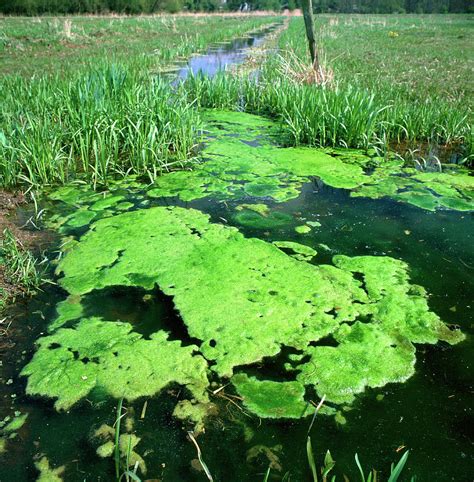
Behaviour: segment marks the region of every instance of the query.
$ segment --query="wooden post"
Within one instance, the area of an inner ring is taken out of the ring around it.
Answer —
[[[301,0],[301,2],[303,13],[307,37],[308,41],[312,64],[315,69],[319,69],[319,62],[314,29],[314,22],[312,6],[312,0]]]

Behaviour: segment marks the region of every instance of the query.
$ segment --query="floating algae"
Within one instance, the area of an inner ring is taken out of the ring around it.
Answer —
[[[267,204],[260,203],[256,203],[258,204],[242,204],[237,206],[236,209],[237,211],[248,210],[253,211],[263,216],[268,216],[270,213],[270,209]]]
[[[299,350],[300,356],[289,355],[287,365],[295,380],[280,382],[253,379],[239,372],[235,379],[236,390],[244,394],[246,408],[262,416],[296,417],[305,401],[306,388],[311,387],[333,403],[347,403],[366,388],[403,381],[413,374],[415,359],[414,343],[435,343],[440,339],[454,344],[462,339],[460,331],[448,329],[428,307],[424,289],[410,283],[407,264],[393,258],[366,256],[355,257],[335,256],[332,265],[315,265],[291,258],[275,245],[258,239],[244,237],[237,229],[210,222],[208,216],[196,210],[177,207],[157,207],[125,213],[98,221],[61,259],[57,270],[64,275],[58,282],[72,297],[59,306],[55,328],[65,320],[76,322],[75,326],[60,328],[38,341],[38,351],[22,373],[29,376],[27,393],[56,398],[56,408],[68,408],[85,396],[106,394],[131,400],[156,393],[172,382],[186,386],[198,403],[184,400],[177,412],[190,412],[198,421],[206,403],[207,374],[213,372],[222,377],[231,377],[235,367],[244,367],[280,353],[284,346]],[[190,336],[200,341],[200,346],[181,346],[180,341],[169,341],[166,331],[158,331],[146,340],[128,324],[91,318],[76,319],[81,315],[79,298],[111,286],[134,286],[150,290],[158,286],[167,295],[172,297]],[[280,390],[288,405],[285,410],[275,401],[273,409],[263,402],[255,386],[270,393]],[[330,335],[336,346],[318,346],[318,341]]]
[[[474,179],[467,170],[459,168],[452,168],[444,172],[435,173],[419,172],[414,169],[404,169],[400,166],[382,165],[376,168],[369,181],[358,187],[350,195],[354,197],[368,197],[374,199],[389,197],[395,200],[408,203],[423,209],[432,211],[442,208],[460,211],[467,211],[474,210]]]
[[[206,401],[205,388],[207,384],[205,360],[200,355],[193,356],[196,346],[183,347],[179,341],[168,341],[166,332],[158,331],[147,340],[137,333],[133,332],[130,324],[109,322],[94,318],[83,318],[75,328],[61,328],[52,335],[38,339],[39,348],[33,359],[22,371],[22,375],[28,375],[27,393],[45,396],[56,399],[55,405],[56,409],[69,409],[72,405],[92,392],[105,393],[117,398],[136,399],[142,396],[152,396],[170,383],[175,382],[186,386],[196,398]]]
[[[276,229],[293,223],[294,221],[293,217],[288,214],[275,211],[272,211],[270,214],[262,215],[254,211],[246,209],[237,213],[233,218],[240,225],[256,229]]]
[[[305,392],[304,385],[296,381],[284,382],[278,382],[266,380],[261,381],[242,373],[233,376],[232,381],[243,401],[246,408],[262,418],[300,418],[307,415],[312,411],[310,405],[304,400]]]
[[[295,232],[299,234],[308,234],[310,231],[311,233],[311,227],[307,225],[300,225],[295,227]]]
[[[349,189],[357,187],[368,179],[361,166],[355,164],[351,164],[330,155],[321,149],[301,148],[279,148],[275,142],[276,126],[271,121],[249,114],[233,112],[218,111],[206,113],[209,141],[203,152],[205,161],[192,171],[183,171],[167,174],[157,179],[153,188],[148,191],[148,195],[154,197],[177,196],[185,202],[211,195],[221,198],[243,198],[247,197],[268,198],[281,202],[298,197],[301,185],[312,177],[317,176],[330,186]],[[250,141],[258,141],[258,147],[253,146]]]
[[[457,167],[445,168],[445,172],[439,173],[420,172],[412,168],[403,168],[401,161],[371,157],[356,149],[284,148],[277,146],[278,128],[276,123],[258,116],[239,112],[209,111],[203,115],[207,125],[207,143],[202,152],[203,161],[192,169],[167,173],[157,178],[146,194],[151,198],[176,197],[183,201],[194,201],[208,196],[220,200],[240,200],[237,210],[251,210],[264,216],[270,214],[262,202],[250,203],[246,200],[270,200],[276,202],[283,202],[299,197],[303,184],[317,177],[330,187],[351,190],[351,197],[388,198],[427,210],[448,209],[463,211],[474,210],[474,177],[465,169]],[[57,215],[50,218],[50,225],[65,233],[72,228],[83,227],[99,218],[131,208],[144,186],[131,176],[125,180],[109,181],[107,192],[99,193],[84,185],[73,185],[60,188],[49,195],[50,199],[60,201],[75,209],[67,216]],[[129,194],[128,201],[123,193]]]
[[[317,251],[310,247],[299,243],[288,241],[274,241],[273,244],[296,259],[306,261],[310,261],[317,253]]]
[[[43,456],[42,458],[35,462],[35,468],[39,471],[39,475],[36,481],[39,482],[62,482],[63,478],[62,476],[65,470],[65,466],[61,466],[56,468],[51,468],[50,463],[47,457]]]
[[[147,470],[146,463],[140,454],[135,451],[136,447],[142,439],[134,434],[124,433],[118,437],[118,452],[120,457],[123,461],[128,463],[128,467],[134,467],[136,464],[140,469],[142,474],[146,474]],[[115,438],[115,430],[113,427],[103,424],[94,433],[92,439],[100,443],[96,450],[97,455],[102,458],[112,457],[114,454],[116,449]]]
[[[224,199],[252,197],[257,198],[270,198],[279,203],[295,198],[299,195],[302,184],[315,177],[320,178],[327,186],[353,190],[351,196],[376,198],[387,197],[428,210],[443,208],[458,210],[473,210],[474,179],[467,171],[459,169],[441,173],[421,173],[413,169],[404,169],[399,162],[370,157],[357,150],[343,150],[306,148],[280,148],[276,143],[276,125],[272,125],[271,121],[249,114],[235,112],[213,111],[204,115],[207,122],[209,141],[202,154],[206,160],[194,170],[166,174],[157,179],[153,188],[148,191],[150,197],[178,196],[184,202],[208,196]],[[370,175],[363,170],[374,163],[378,165]],[[253,145],[250,141],[258,141],[258,146]]]
[[[309,394],[315,392],[334,404],[347,404],[367,388],[405,380],[414,373],[415,343],[457,342],[463,338],[459,331],[450,331],[428,307],[424,289],[409,282],[407,264],[389,257],[333,257],[333,265],[316,265],[308,263],[316,253],[311,247],[288,241],[267,242],[246,238],[234,228],[211,223],[208,216],[196,210],[176,207],[159,207],[123,213],[134,206],[143,187],[135,180],[111,182],[107,193],[96,193],[84,186],[63,187],[50,197],[63,207],[50,221],[66,234],[93,223],[81,240],[70,243],[58,267],[61,285],[70,295],[56,306],[57,318],[48,326],[49,336],[38,340],[38,351],[22,373],[28,376],[28,393],[54,398],[58,409],[68,408],[81,399],[108,396],[133,400],[140,396],[157,394],[171,382],[186,386],[193,398],[181,400],[174,411],[176,417],[193,421],[200,430],[211,405],[205,392],[209,376],[230,377],[246,408],[261,417],[297,418],[305,415]],[[217,199],[240,200],[233,218],[240,225],[260,230],[295,226],[294,217],[270,209],[266,200],[280,202],[297,197],[303,183],[316,176],[332,187],[352,189],[352,196],[389,197],[427,209],[442,207],[465,209],[469,204],[472,182],[461,170],[438,174],[419,173],[395,163],[379,164],[370,175],[363,170],[373,162],[359,151],[345,153],[304,148],[286,149],[275,146],[275,124],[248,114],[208,113],[209,141],[203,155],[208,159],[193,170],[162,175],[148,192],[149,197],[176,196],[184,201],[213,196]],[[149,291],[158,287],[172,299],[195,345],[187,347],[169,339],[167,332],[158,331],[146,340],[127,323],[98,319],[84,307],[90,293],[117,286],[139,287]],[[288,356],[285,367],[289,373],[283,382],[245,375],[245,367],[280,354],[288,347],[299,354]],[[307,232],[321,223],[309,220],[297,228]],[[330,338],[330,347],[319,341]],[[137,380],[137,369],[144,376]]]

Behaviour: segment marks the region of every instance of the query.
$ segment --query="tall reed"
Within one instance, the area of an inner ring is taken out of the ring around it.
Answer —
[[[191,104],[173,94],[172,88],[166,80],[144,74],[133,65],[103,64],[85,74],[65,79],[58,77],[26,80],[20,76],[0,78],[0,89],[5,95],[0,116],[0,184],[9,187],[23,181],[36,187],[66,182],[80,175],[94,184],[106,184],[109,177],[125,175],[131,173],[152,178],[163,172],[192,161],[199,138],[200,117]]]

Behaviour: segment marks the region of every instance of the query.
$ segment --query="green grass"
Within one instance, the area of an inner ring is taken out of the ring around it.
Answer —
[[[109,178],[134,174],[151,181],[164,171],[188,167],[198,154],[200,121],[199,107],[241,109],[279,119],[285,128],[285,145],[335,146],[407,151],[443,146],[460,153],[466,163],[472,162],[474,147],[471,76],[473,57],[468,47],[470,15],[397,16],[326,16],[317,16],[318,29],[328,65],[334,70],[334,84],[324,87],[297,82],[284,68],[298,69],[308,58],[302,18],[293,18],[279,40],[280,54],[269,56],[262,66],[259,78],[223,74],[211,79],[192,78],[176,93],[165,78],[155,76],[155,72],[215,42],[231,38],[275,21],[275,17],[116,17],[0,18],[0,63],[3,72],[15,72],[0,78],[0,91],[4,94],[0,110],[0,184],[8,188],[24,183],[38,187],[65,183],[80,177],[96,186],[106,185]]]
[[[32,253],[21,244],[15,237],[11,231],[7,227],[2,234],[2,239],[0,243],[0,264],[2,264],[4,276],[10,284],[14,287],[16,294],[21,293],[27,295],[35,293],[44,281],[42,270],[38,268],[38,264]],[[0,308],[4,307],[8,301],[9,293],[5,290],[0,290]]]
[[[203,107],[236,108],[281,119],[289,131],[287,142],[292,145],[334,146],[368,148],[374,146],[384,151],[435,147],[450,147],[463,156],[465,162],[472,162],[473,150],[472,80],[469,74],[474,63],[466,43],[469,33],[469,16],[406,16],[352,17],[340,15],[333,20],[327,16],[317,18],[327,64],[334,72],[334,81],[330,86],[320,87],[299,82],[296,75],[288,75],[288,69],[298,71],[309,59],[304,37],[304,27],[302,18],[292,18],[288,29],[279,39],[280,55],[271,57],[264,64],[258,81],[225,75],[211,79],[192,79],[187,83],[188,101],[195,101]],[[441,45],[446,47],[441,54]]]
[[[106,185],[109,178],[134,174],[152,180],[163,171],[185,167],[195,158],[200,126],[199,114],[188,101],[174,94],[167,78],[152,75],[152,71],[208,45],[261,27],[274,21],[275,17],[243,18],[212,17],[208,22],[211,28],[203,29],[203,18],[154,17],[120,19],[127,27],[120,24],[114,41],[127,45],[134,45],[133,29],[142,23],[147,26],[150,35],[161,29],[171,30],[172,34],[159,37],[160,50],[155,56],[153,43],[142,44],[148,37],[141,36],[140,52],[126,48],[121,54],[122,61],[111,62],[106,42],[92,44],[99,59],[92,66],[92,59],[82,52],[80,59],[88,65],[73,71],[69,69],[59,70],[63,60],[61,55],[56,55],[52,66],[56,73],[36,76],[29,78],[25,75],[5,75],[0,78],[0,92],[5,93],[0,109],[0,185],[10,188],[22,183],[37,187],[65,183],[79,177],[95,185]],[[35,25],[35,19],[8,19],[0,19],[11,29],[5,34],[10,37],[15,30],[17,38],[27,25]],[[41,23],[28,39],[34,44],[46,35]],[[94,23],[96,29],[104,22],[114,22],[115,20],[73,18],[77,22],[83,19],[85,26]],[[63,44],[53,38],[51,42],[61,50]],[[32,61],[31,68],[39,67]],[[125,37],[132,41],[124,44]],[[44,55],[44,45],[39,49]]]
[[[0,80],[0,90],[7,93],[0,118],[0,131],[4,132],[0,140],[0,181],[3,186],[12,187],[22,181],[37,187],[65,183],[80,175],[95,185],[106,184],[108,179],[116,175],[138,174],[153,178],[163,170],[181,166],[193,158],[199,124],[198,114],[188,103],[172,95],[168,82],[141,73],[140,68],[114,64],[102,66],[71,78],[40,78],[32,81],[19,77],[6,77]]]
[[[133,17],[112,15],[106,16],[34,17],[0,17],[0,74],[44,75],[46,73],[71,72],[106,61],[125,62],[132,60],[146,61],[147,66],[157,68],[171,62],[184,59],[193,53],[204,50],[210,43],[228,40],[275,21],[276,17],[216,16],[209,15],[205,17],[173,16],[147,16]]]
[[[471,43],[473,15],[340,15],[336,16],[322,15],[316,17],[316,24],[327,61],[334,71],[336,80],[341,83],[367,88],[373,92],[382,92],[388,101],[399,98],[407,101],[437,99],[451,105],[474,106],[474,80],[472,76],[474,65]],[[299,40],[303,34],[303,23],[298,19],[290,23],[290,28],[280,37],[280,47],[284,49],[290,48],[301,58],[308,59],[306,45]],[[392,38],[390,31],[398,35]]]

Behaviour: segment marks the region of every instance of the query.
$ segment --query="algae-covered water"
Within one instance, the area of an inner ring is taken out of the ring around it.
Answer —
[[[313,446],[319,463],[329,448],[336,462],[336,473],[356,479],[355,452],[367,468],[376,468],[386,480],[390,464],[411,449],[405,476],[416,474],[419,480],[469,480],[472,473],[471,367],[472,359],[472,272],[474,268],[472,202],[473,182],[468,172],[447,166],[443,174],[420,173],[362,152],[279,147],[283,134],[273,122],[242,113],[208,112],[206,118],[205,162],[193,170],[166,174],[149,187],[135,180],[112,183],[107,191],[97,193],[77,183],[51,192],[45,205],[49,227],[59,233],[56,286],[48,287],[30,303],[28,312],[15,321],[17,342],[3,362],[2,412],[6,417],[2,442],[6,453],[0,471],[0,480],[35,480],[41,471],[46,480],[110,480],[115,476],[114,445],[117,400],[124,398],[120,434],[121,472],[127,458],[142,480],[206,480],[186,431],[194,431],[213,480],[262,480],[269,465],[272,480],[310,480],[306,451],[306,436],[315,404],[325,395],[327,400],[312,429]]]
[[[395,158],[379,159],[373,152],[285,147],[285,131],[276,123],[249,114],[211,111],[203,114],[205,122],[203,162],[192,170],[165,174],[150,186],[132,178],[112,183],[99,193],[79,183],[50,191],[44,202],[46,226],[59,236],[49,255],[56,285],[47,285],[16,317],[10,333],[14,342],[3,350],[1,409],[1,481],[111,480],[117,478],[115,456],[119,455],[119,478],[129,463],[141,480],[188,481],[207,480],[188,432],[193,432],[214,481],[264,480],[267,469],[271,469],[269,480],[311,480],[306,453],[306,436],[317,402],[326,397],[310,433],[316,459],[320,466],[328,448],[336,461],[335,473],[359,480],[353,454],[358,453],[365,469],[375,468],[386,481],[391,463],[410,450],[405,477],[416,475],[420,481],[471,480],[472,468],[472,275],[474,267],[473,178],[463,167],[444,165],[442,174],[405,168]],[[246,47],[261,43],[264,33],[213,49],[189,62],[178,77],[201,71],[208,75],[245,59]],[[117,405],[123,399],[122,422],[116,431]]]

